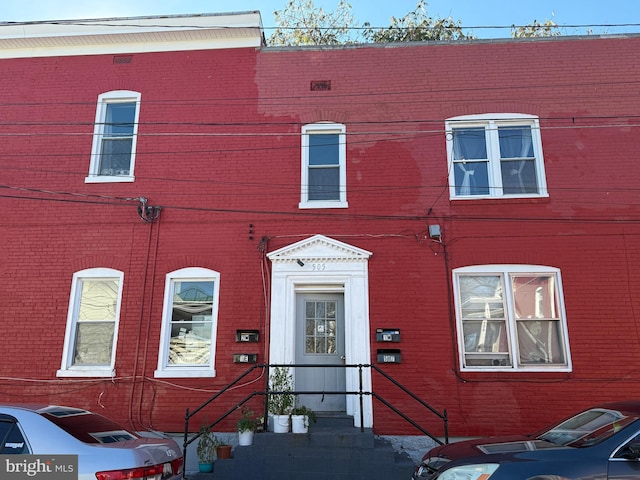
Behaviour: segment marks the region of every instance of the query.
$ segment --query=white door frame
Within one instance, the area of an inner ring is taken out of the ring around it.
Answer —
[[[295,362],[296,294],[302,292],[340,292],[344,294],[345,337],[345,351],[346,363],[352,365],[371,363],[368,278],[368,260],[372,253],[321,235],[317,235],[274,251],[267,255],[272,263],[271,307],[269,341],[269,364],[291,364]],[[371,395],[364,395],[362,400],[363,428],[373,428],[373,412]],[[348,395],[346,399],[347,414],[353,415],[355,427],[360,427],[360,399],[355,395]],[[346,373],[346,391],[358,391],[360,374],[357,368],[347,368]],[[363,392],[371,392],[371,371],[367,368],[362,371]]]

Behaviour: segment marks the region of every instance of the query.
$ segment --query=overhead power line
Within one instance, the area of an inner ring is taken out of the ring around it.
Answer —
[[[93,26],[120,28],[124,27],[142,30],[164,28],[168,30],[189,28],[196,29],[210,29],[243,30],[254,27],[240,25],[236,26],[222,25],[213,23],[208,25],[182,24],[151,24],[125,23],[121,22],[126,19],[115,18],[90,19],[50,20],[24,21],[8,21],[0,22],[0,26],[58,25],[63,26],[82,26],[95,27]],[[421,27],[426,30],[435,29],[441,30],[446,29],[481,30],[489,29],[494,30],[531,27],[533,24],[485,25],[470,25],[456,24],[454,25],[439,25],[435,27]],[[562,29],[618,28],[640,28],[640,23],[593,23],[579,24],[567,23],[565,24],[553,24],[552,27]],[[341,30],[354,31],[361,31],[371,29],[377,30],[390,28],[390,25],[380,25],[356,26],[350,26],[340,27]],[[262,25],[262,30],[309,30],[309,27],[283,26],[268,26]],[[406,27],[392,26],[398,30],[408,30],[416,28],[411,26]],[[319,26],[318,30],[329,30],[337,28],[330,26],[325,28]],[[113,21],[118,21],[118,23],[109,23]]]

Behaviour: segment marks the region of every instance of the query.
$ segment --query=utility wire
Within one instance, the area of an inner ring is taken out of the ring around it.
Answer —
[[[0,22],[0,26],[58,25],[63,26],[94,26],[120,28],[124,27],[144,30],[162,28],[169,30],[190,28],[195,29],[211,29],[240,30],[253,29],[258,27],[242,25],[234,26],[211,24],[207,25],[163,24],[122,23],[130,18],[115,18],[89,19],[52,20],[24,21],[8,21]],[[424,30],[446,29],[479,30],[489,29],[493,30],[532,27],[532,24],[512,25],[468,25],[456,24],[451,26],[447,25],[432,27],[420,27]],[[633,28],[640,27],[640,23],[599,23],[577,24],[553,24],[552,28],[565,29],[616,28]],[[375,30],[392,28],[396,30],[410,30],[416,28],[411,26],[403,27],[386,25],[382,26],[350,26],[338,27],[342,30],[351,31]],[[263,26],[263,30],[296,30],[307,31],[309,27],[281,26]],[[321,30],[331,30],[337,28],[332,26],[317,28]],[[139,18],[153,18],[151,17],[135,17]]]

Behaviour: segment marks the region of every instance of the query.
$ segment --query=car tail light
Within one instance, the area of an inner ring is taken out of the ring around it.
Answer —
[[[183,462],[183,458],[181,457],[169,463],[150,466],[127,469],[99,472],[95,473],[97,480],[162,480],[169,477],[176,476],[182,473]]]
[[[171,462],[172,470],[173,474],[176,475],[182,474],[183,469],[184,459],[185,458],[181,457]]]

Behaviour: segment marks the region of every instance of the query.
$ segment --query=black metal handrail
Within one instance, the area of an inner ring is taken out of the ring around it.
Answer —
[[[252,366],[225,387],[192,411],[187,408],[185,415],[185,426],[183,448],[184,461],[186,467],[187,447],[201,436],[200,431],[189,438],[189,420],[217,399],[234,388],[251,373],[256,370],[263,370],[265,382],[264,390],[252,392],[208,425],[208,431],[256,396],[263,396],[267,398],[271,395],[297,394],[320,395],[355,395],[359,397],[360,407],[360,429],[364,431],[363,404],[364,396],[371,396],[387,407],[421,432],[439,444],[448,443],[448,418],[446,409],[440,412],[419,397],[376,365],[368,364],[353,364],[337,365],[315,364],[257,364]],[[270,389],[270,368],[357,368],[359,376],[359,388],[355,391],[275,391]],[[378,373],[402,391],[443,421],[444,437],[444,442],[429,432],[419,424],[377,393],[373,391],[365,391],[363,385],[363,370],[368,368]],[[267,431],[268,404],[265,400],[264,405],[264,430]]]

